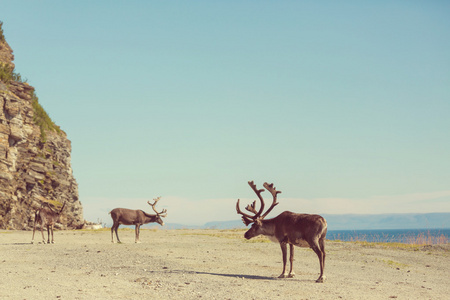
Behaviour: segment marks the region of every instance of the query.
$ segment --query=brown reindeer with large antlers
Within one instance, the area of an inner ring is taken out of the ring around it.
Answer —
[[[46,244],[43,231],[44,227],[47,227],[47,231],[48,239],[47,243],[50,243],[50,231],[51,233],[51,243],[54,243],[54,237],[53,228],[56,222],[58,222],[61,214],[65,206],[66,202],[64,202],[63,207],[58,211],[54,211],[47,202],[47,207],[42,207],[35,212],[35,218],[34,222],[32,239],[31,243],[34,243],[34,238],[36,227],[36,223],[40,223],[43,244]]]
[[[134,210],[123,208],[117,208],[113,209],[110,213],[113,221],[113,225],[111,228],[111,233],[112,243],[114,243],[114,230],[116,235],[118,243],[121,243],[117,231],[120,224],[127,225],[135,225],[135,243],[139,243],[140,226],[147,223],[156,222],[162,226],[165,224],[161,218],[167,216],[167,211],[168,210],[164,209],[160,212],[156,211],[155,206],[161,197],[157,197],[159,198],[154,199],[154,203],[147,202],[152,208],[155,211],[156,215],[151,215],[141,210]]]
[[[280,243],[283,257],[283,270],[279,278],[294,277],[293,267],[294,253],[294,245],[301,247],[310,247],[318,255],[320,266],[320,275],[316,282],[323,282],[325,279],[324,272],[325,258],[325,238],[327,231],[327,224],[325,219],[318,215],[291,213],[293,212],[286,211],[271,219],[264,219],[278,203],[276,195],[282,191],[277,191],[273,184],[264,183],[264,187],[273,195],[273,202],[269,209],[263,214],[265,204],[261,194],[265,189],[257,189],[253,181],[247,182],[257,195],[261,203],[260,211],[256,211],[256,201],[246,207],[246,210],[254,214],[253,216],[242,212],[239,207],[239,198],[236,205],[237,213],[242,215],[243,222],[247,225],[253,223],[251,227],[244,235],[247,240],[262,234],[267,236],[272,240]],[[287,243],[290,247],[290,269],[289,273],[286,272],[287,254]]]

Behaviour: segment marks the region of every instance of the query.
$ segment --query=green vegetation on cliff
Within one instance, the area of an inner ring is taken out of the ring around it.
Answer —
[[[3,30],[2,25],[3,27],[3,23],[4,22],[0,21],[0,41],[5,41],[5,36],[4,38]]]
[[[55,124],[51,119],[47,113],[39,103],[38,98],[34,92],[33,91],[32,98],[32,104],[34,113],[34,117],[33,119],[36,125],[40,126],[41,136],[41,141],[45,143],[46,141],[46,132],[49,131],[55,131],[59,134],[61,132],[60,127]]]
[[[7,84],[11,82],[12,81],[22,82],[26,82],[26,80],[22,80],[20,73],[16,73],[12,67],[6,64],[4,64],[0,62],[0,81],[2,81]]]
[[[9,63],[1,62],[0,60],[0,81],[1,81],[7,84],[12,81],[25,82],[22,78],[20,74],[15,72],[14,67],[8,64]],[[4,22],[0,21],[0,42],[2,43],[6,43],[3,31],[3,23]],[[0,48],[1,50],[1,46],[0,44]]]
[[[33,90],[31,94],[31,102],[34,112],[34,116],[33,120],[36,125],[39,126],[41,133],[41,140],[44,144],[46,142],[47,132],[52,131],[59,133],[61,132],[60,128],[53,122],[47,113],[44,109],[39,103],[38,98]],[[20,73],[15,72],[14,67],[9,64],[4,62],[0,62],[0,81],[1,81],[8,85],[12,82],[18,82],[23,83],[27,80],[23,80]],[[0,42],[6,43],[2,26],[4,22],[0,21]]]

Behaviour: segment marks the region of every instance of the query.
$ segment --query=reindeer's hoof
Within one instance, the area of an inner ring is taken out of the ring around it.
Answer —
[[[139,241],[135,241],[135,243],[142,243]]]
[[[290,273],[288,276],[288,278],[294,278],[295,277],[295,273]]]
[[[55,244],[55,242],[53,241],[50,243]]]
[[[323,276],[319,277],[316,281],[316,283],[324,283],[324,282],[326,278],[326,276]]]
[[[286,278],[287,277],[286,274],[282,274],[277,278]]]

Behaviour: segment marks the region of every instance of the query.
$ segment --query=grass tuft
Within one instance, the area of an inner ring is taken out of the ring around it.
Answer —
[[[409,266],[409,265],[402,263],[391,260],[380,259],[382,260],[379,260],[394,268],[404,268]],[[376,260],[378,260],[377,258]]]
[[[46,203],[58,209],[60,209],[62,207],[63,203],[60,202],[55,200],[51,200],[45,199],[46,200],[42,200]]]

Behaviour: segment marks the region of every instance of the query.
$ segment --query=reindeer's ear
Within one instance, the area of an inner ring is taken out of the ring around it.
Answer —
[[[242,216],[242,219],[245,225],[247,226],[253,222],[254,221],[244,216]]]

